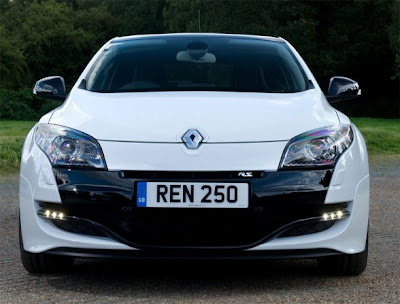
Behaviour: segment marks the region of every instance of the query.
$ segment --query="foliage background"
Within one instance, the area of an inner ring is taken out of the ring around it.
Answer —
[[[358,81],[363,91],[363,96],[357,100],[334,105],[349,115],[362,116],[399,117],[400,51],[400,0],[342,1],[296,1],[184,0],[24,0],[0,0],[0,119],[14,119],[25,120],[36,119],[58,104],[54,102],[39,100],[30,93],[36,80],[51,75],[62,75],[66,80],[67,86],[71,87],[85,66],[100,46],[113,37],[136,34],[179,32],[199,32],[198,13],[200,9],[201,16],[201,32],[241,33],[278,36],[284,37],[299,51],[314,73],[321,87],[326,90],[330,77],[337,75],[350,77]]]

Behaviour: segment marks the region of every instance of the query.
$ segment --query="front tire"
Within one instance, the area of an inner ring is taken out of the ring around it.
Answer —
[[[73,264],[75,258],[71,257],[51,255],[44,253],[31,253],[25,250],[24,249],[21,230],[21,226],[19,226],[19,244],[22,263],[24,267],[28,272],[36,274],[43,274],[64,271]]]
[[[366,268],[368,255],[368,234],[364,251],[356,254],[344,254],[336,256],[318,258],[317,262],[318,268],[321,273],[335,275],[350,276],[354,276],[362,274]]]

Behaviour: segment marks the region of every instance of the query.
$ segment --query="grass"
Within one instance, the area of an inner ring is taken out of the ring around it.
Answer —
[[[384,154],[382,155],[400,154],[400,119],[392,119],[370,118],[351,118],[352,122],[359,128],[363,135],[366,141],[367,145],[368,153],[371,155]]]
[[[369,154],[372,155],[387,155],[400,154],[400,119],[359,118],[352,118],[353,122],[362,132],[366,140]],[[35,122],[31,121],[6,121],[0,120],[0,175],[16,173],[19,169],[21,155],[21,151],[24,139],[30,129],[34,126]]]
[[[34,125],[37,122],[29,121],[6,121],[0,120],[0,175],[10,173],[14,173],[18,171],[21,157],[21,152],[24,140],[24,139],[29,131]]]

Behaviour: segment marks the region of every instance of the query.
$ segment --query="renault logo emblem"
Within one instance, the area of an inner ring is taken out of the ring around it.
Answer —
[[[190,129],[183,135],[182,139],[188,149],[194,149],[198,148],[204,139],[202,135],[195,129]]]

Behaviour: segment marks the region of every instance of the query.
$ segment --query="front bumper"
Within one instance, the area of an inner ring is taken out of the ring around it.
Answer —
[[[325,205],[324,201],[332,174],[332,170],[265,172],[254,172],[255,178],[238,178],[237,172],[119,172],[58,169],[54,170],[62,204],[39,202],[40,210],[50,210],[63,213],[67,217],[63,220],[49,218],[54,225],[65,231],[87,235],[108,237],[131,247],[143,249],[246,249],[251,248],[275,238],[309,234],[326,230],[333,225],[335,221],[320,221],[322,213],[330,213],[347,207],[347,203],[341,203]],[[141,208],[136,206],[136,186],[139,181],[156,181],[170,182],[174,181],[211,183],[216,182],[247,182],[250,187],[249,207],[245,209],[177,208]]]
[[[277,251],[306,250],[319,254],[321,249],[326,249],[344,253],[355,253],[363,251],[365,242],[366,230],[362,228],[368,220],[368,206],[365,205],[365,201],[368,197],[369,177],[365,177],[357,187],[354,200],[348,203],[347,208],[351,214],[349,218],[338,221],[329,229],[315,233],[293,236],[279,237],[279,234],[269,234],[267,239],[252,243],[239,244],[241,252],[254,251],[272,251],[283,257],[283,252]],[[39,217],[36,213],[41,209],[40,204],[45,202],[31,201],[30,210],[26,208],[21,212],[24,241],[25,250],[32,252],[44,252],[64,248],[68,248],[73,251],[86,250],[93,252],[104,250],[129,251],[129,255],[135,255],[134,251],[147,247],[143,243],[133,246],[134,242],[107,236],[100,236],[72,233],[57,227],[50,220]],[[21,191],[29,195],[30,187],[25,179],[21,177]],[[331,204],[324,204],[318,199],[312,206],[318,209]],[[296,202],[289,200],[286,206],[287,210],[280,210],[284,212],[288,212],[290,207]],[[237,226],[242,228],[242,231],[249,231],[242,221]],[[221,251],[235,246],[228,246],[218,246]],[[63,208],[64,204],[54,203],[52,204]],[[287,194],[280,194],[289,197],[294,196]],[[207,245],[203,249],[214,246]],[[207,219],[202,225],[208,224]],[[299,204],[300,209],[305,205]],[[252,223],[248,218],[247,223]],[[293,255],[298,256],[296,251]],[[122,208],[123,204],[117,206]],[[259,215],[255,213],[256,219]],[[192,246],[182,246],[187,248]]]

